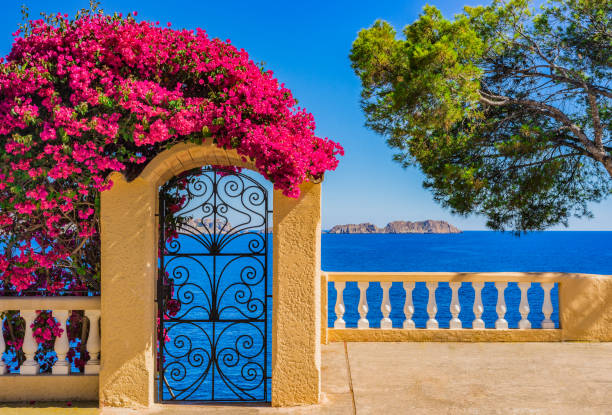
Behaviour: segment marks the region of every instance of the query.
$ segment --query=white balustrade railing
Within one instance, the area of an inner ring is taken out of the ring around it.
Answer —
[[[54,350],[58,356],[51,369],[52,375],[70,375],[71,367],[67,359],[70,347],[67,331],[67,323],[72,310],[83,310],[85,316],[89,322],[89,332],[86,342],[86,349],[89,353],[90,359],[85,366],[85,374],[98,375],[100,368],[99,356],[100,352],[100,334],[99,330],[100,312],[100,297],[0,297],[0,314],[9,311],[18,311],[20,316],[24,320],[25,328],[22,349],[26,359],[19,367],[19,375],[39,375],[40,369],[39,365],[35,358],[38,346],[31,327],[38,314],[37,310],[51,310],[53,316],[58,322],[62,331],[60,336],[56,337],[54,343]],[[0,357],[6,352],[6,340],[0,330]],[[7,365],[0,358],[0,375],[8,374]],[[4,318],[0,318],[0,328],[4,323]]]
[[[458,296],[458,290],[461,284],[462,283],[456,282],[450,282],[449,285],[452,291],[452,294],[450,306],[450,312],[452,317],[449,323],[449,329],[461,329],[462,325],[461,321],[458,317],[461,309]]]
[[[415,323],[412,319],[414,312],[414,308],[412,296],[412,292],[415,286],[415,282],[409,281],[411,282],[404,282],[403,285],[406,295],[404,309],[405,319],[403,325],[403,329],[415,329]]]
[[[367,318],[367,314],[369,309],[367,301],[366,293],[369,283],[367,282],[359,282],[358,286],[360,293],[360,297],[358,309],[360,317],[358,324],[358,328],[362,329],[369,328],[369,322]]]
[[[495,323],[495,329],[508,329],[508,323],[505,319],[507,308],[505,302],[505,290],[507,286],[507,282],[496,282],[495,286],[497,290],[497,303],[496,310],[498,318]]]
[[[484,309],[482,299],[482,290],[484,287],[484,282],[473,282],[472,284],[475,294],[475,298],[473,308],[473,310],[475,317],[472,323],[472,328],[477,329],[485,329],[485,322],[481,319]]]
[[[435,295],[436,287],[439,284],[435,282],[427,282],[426,284],[428,291],[429,296],[427,306],[427,311],[429,318],[426,323],[426,329],[437,329],[439,326],[437,319],[436,321],[437,307],[436,299]]]
[[[544,315],[544,319],[541,324],[543,329],[555,329],[555,324],[550,318],[553,312],[553,308],[551,300],[550,292],[554,286],[554,283],[542,283],[541,285],[544,292],[544,301],[542,307],[542,311]]]
[[[391,287],[392,283],[390,282],[381,282],[381,286],[383,290],[383,297],[381,305],[381,313],[384,315],[380,322],[380,329],[388,329],[392,328],[392,321],[389,317],[391,310],[391,305],[389,295],[389,291]]]
[[[339,329],[345,328],[345,322],[343,318],[345,311],[344,301],[343,296],[345,286],[345,282],[337,282],[336,287],[338,291],[335,309],[334,308],[336,315],[336,319],[334,323],[334,328],[341,328]]]
[[[529,320],[528,321],[528,317],[530,310],[530,308],[527,297],[527,292],[531,285],[530,283],[520,282],[522,283],[518,283],[519,288],[521,292],[521,298],[519,307],[519,311],[522,317],[518,324],[518,328],[523,329],[531,329],[531,324]]]
[[[473,282],[467,273],[454,280],[450,274],[441,273],[440,281],[434,280],[436,273],[428,274],[426,278],[419,279],[419,276],[411,273],[386,275],[373,273],[327,273],[328,281],[332,282],[337,294],[335,306],[336,319],[332,328],[339,329],[346,328],[345,315],[346,309],[344,292],[347,282],[356,282],[359,292],[357,310],[359,317],[357,329],[370,329],[370,322],[367,317],[369,309],[367,291],[372,283],[379,283],[382,290],[380,329],[392,329],[390,292],[393,282],[402,283],[406,295],[403,306],[404,319],[402,325],[403,329],[415,329],[413,294],[417,282],[424,282],[428,293],[424,312],[427,316],[426,329],[440,329],[438,318],[439,305],[436,300],[436,292],[441,282],[448,282],[451,293],[451,297],[448,312],[452,318],[442,323],[451,330],[466,329],[459,317],[462,309],[459,292],[463,282],[472,288],[474,293],[472,329],[485,329],[483,291],[488,274],[474,274]],[[528,298],[528,291],[535,284],[539,284],[543,293],[541,311],[544,317],[541,323],[541,329],[555,329],[555,324],[550,318],[553,312],[551,292],[555,282],[531,281],[526,281],[524,275],[513,280],[512,275],[505,276],[501,273],[494,273],[488,281],[494,284],[486,290],[493,288],[497,291],[497,302],[495,308],[496,318],[494,328],[500,330],[510,329],[507,319],[508,307],[506,303],[506,292],[509,282],[515,282],[520,293],[520,302],[515,310],[521,317],[516,329],[532,329],[532,324],[528,318],[532,310]]]

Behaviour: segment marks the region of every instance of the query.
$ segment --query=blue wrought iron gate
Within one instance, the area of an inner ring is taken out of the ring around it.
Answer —
[[[269,285],[268,277],[269,206],[268,191],[252,177],[231,169],[208,167],[187,172],[174,178],[160,188],[160,207],[159,268],[157,290],[158,318],[157,402],[266,402],[270,400],[270,386],[268,349]]]

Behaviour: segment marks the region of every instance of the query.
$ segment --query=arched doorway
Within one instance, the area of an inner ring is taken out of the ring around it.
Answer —
[[[158,345],[157,349],[156,400],[161,403],[202,402],[270,402],[271,370],[270,342],[272,293],[271,274],[272,265],[271,246],[271,201],[266,183],[250,171],[236,172],[233,168],[208,167],[187,171],[171,179],[159,188],[159,255],[157,293],[158,316],[157,321]]]
[[[120,172],[109,175],[114,187],[101,194],[102,293],[101,298],[101,364],[99,386],[101,406],[140,408],[154,404],[158,389],[156,384],[158,335],[156,324],[158,308],[155,302],[157,290],[159,251],[159,188],[172,178],[192,169],[213,165],[234,166],[257,171],[254,160],[243,159],[235,150],[218,148],[212,141],[201,145],[190,143],[177,144],[156,156],[136,179],[129,181]],[[274,205],[273,214],[273,256],[273,314],[271,336],[272,383],[271,406],[286,406],[317,403],[320,396],[321,287],[320,268],[320,231],[321,184],[312,182],[305,182],[300,185],[301,195],[297,198],[286,197],[277,189],[271,193]]]

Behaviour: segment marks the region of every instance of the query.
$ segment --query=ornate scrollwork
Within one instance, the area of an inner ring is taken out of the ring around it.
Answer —
[[[270,398],[267,350],[268,284],[268,191],[249,176],[229,170],[214,168],[204,168],[178,176],[162,187],[160,197],[160,275],[158,290],[160,347],[159,401],[266,401]]]

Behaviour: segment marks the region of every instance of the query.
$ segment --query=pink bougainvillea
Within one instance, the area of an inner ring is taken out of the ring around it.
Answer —
[[[243,158],[253,160],[259,172],[287,195],[297,197],[301,182],[320,178],[325,171],[335,169],[343,150],[337,143],[315,135],[315,124],[311,114],[298,107],[290,91],[250,59],[248,54],[227,41],[212,39],[202,30],[175,30],[121,15],[109,16],[90,10],[71,19],[65,14],[29,22],[16,36],[10,54],[0,62],[0,278],[6,287],[22,290],[34,285],[52,291],[67,288],[86,288],[99,279],[99,193],[113,186],[106,176],[113,171],[123,172],[129,180],[135,178],[153,157],[175,143],[213,141],[219,147],[236,149]]]

